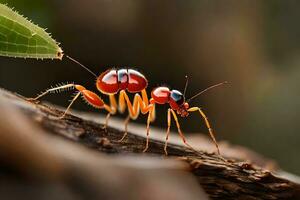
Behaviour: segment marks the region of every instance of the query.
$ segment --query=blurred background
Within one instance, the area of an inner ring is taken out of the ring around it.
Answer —
[[[300,115],[300,28],[299,24],[300,14],[300,1],[293,0],[285,1],[211,1],[205,0],[179,1],[150,1],[92,0],[88,1],[78,0],[27,1],[15,0],[0,0],[1,3],[6,3],[42,27],[46,28],[60,44],[65,53],[77,59],[98,74],[111,67],[129,67],[139,69],[149,80],[149,93],[154,86],[166,85],[174,89],[183,90],[186,74],[190,79],[187,94],[187,98],[213,84],[227,80],[231,84],[211,91],[192,101],[191,105],[202,107],[210,119],[218,138],[249,147],[262,154],[276,160],[286,170],[300,175],[299,143]],[[75,64],[66,59],[62,61],[19,59],[0,57],[0,86],[31,98],[51,85],[71,81],[84,85],[91,90],[96,90],[94,77]],[[195,114],[186,119],[181,119],[183,130],[188,133],[207,132],[202,120]],[[59,94],[46,97],[45,100],[66,107],[71,94]],[[166,128],[166,106],[159,106],[157,119],[153,126]],[[79,100],[73,108],[79,110],[96,111]],[[139,123],[145,123],[146,117],[139,118]]]

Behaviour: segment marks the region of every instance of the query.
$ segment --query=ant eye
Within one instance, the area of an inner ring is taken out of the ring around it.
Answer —
[[[179,106],[183,104],[185,100],[183,94],[177,90],[172,90],[170,95],[170,99],[172,99],[172,101],[173,101]]]

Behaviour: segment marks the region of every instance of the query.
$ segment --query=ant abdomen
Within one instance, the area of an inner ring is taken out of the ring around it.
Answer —
[[[148,82],[144,75],[137,71],[132,69],[110,69],[106,71],[100,74],[100,75],[97,79],[96,85],[99,91],[105,94],[115,94],[119,92],[121,90],[126,90],[131,93],[136,93],[141,91],[147,87]]]

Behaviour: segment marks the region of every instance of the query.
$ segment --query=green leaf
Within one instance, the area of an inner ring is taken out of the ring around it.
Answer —
[[[62,59],[63,55],[63,52],[56,41],[43,29],[29,21],[25,18],[5,5],[0,3],[0,55],[3,56],[13,57],[32,58],[39,58]]]

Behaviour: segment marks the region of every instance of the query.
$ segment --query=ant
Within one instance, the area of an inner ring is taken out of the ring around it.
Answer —
[[[146,144],[143,152],[146,152],[149,146],[149,141],[150,123],[155,120],[155,108],[156,104],[169,104],[170,107],[167,112],[167,128],[166,139],[164,149],[165,154],[168,155],[167,148],[171,124],[171,116],[175,120],[179,135],[185,145],[195,151],[193,147],[188,144],[180,126],[177,115],[183,117],[187,117],[190,112],[199,112],[201,116],[204,120],[210,135],[217,149],[218,154],[220,155],[220,151],[212,129],[208,119],[200,107],[190,107],[188,102],[211,89],[227,83],[226,81],[209,87],[193,96],[187,100],[185,100],[185,95],[188,83],[188,79],[187,76],[183,95],[179,90],[171,90],[167,87],[158,87],[152,90],[150,100],[148,97],[146,90],[148,82],[144,75],[133,69],[109,69],[102,73],[98,76],[88,68],[69,56],[65,55],[70,60],[78,64],[94,76],[96,77],[96,87],[101,93],[109,96],[110,105],[106,104],[97,94],[87,89],[83,86],[78,84],[67,84],[58,86],[47,90],[34,98],[29,99],[35,101],[49,93],[58,92],[73,89],[77,90],[77,92],[64,112],[59,118],[61,119],[65,117],[72,105],[78,98],[80,94],[87,103],[97,109],[105,109],[108,113],[106,117],[104,128],[107,128],[109,117],[117,113],[117,111],[123,114],[128,107],[128,115],[124,122],[125,128],[124,134],[120,140],[117,141],[121,142],[124,140],[127,134],[127,129],[130,119],[136,120],[140,113],[144,114],[148,114],[146,130]],[[133,101],[131,102],[126,92],[135,94]],[[118,102],[117,101],[115,95],[119,93]]]

